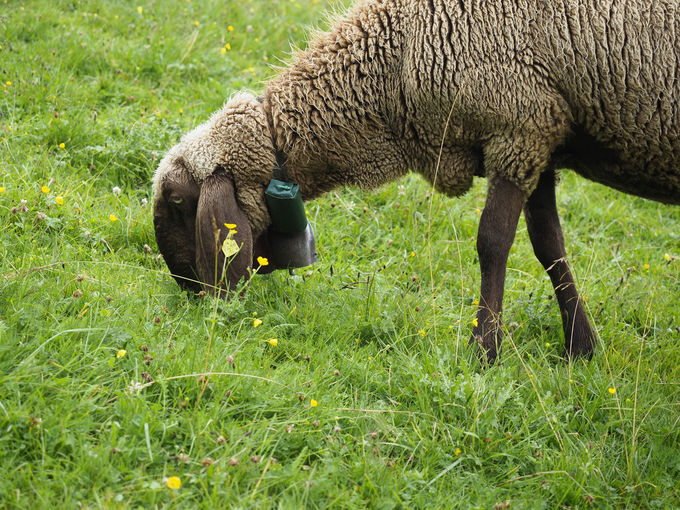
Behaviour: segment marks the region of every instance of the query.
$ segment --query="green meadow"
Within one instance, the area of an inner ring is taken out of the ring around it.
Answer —
[[[182,293],[159,256],[152,225],[151,177],[161,157],[183,134],[205,120],[237,90],[259,91],[311,34],[350,3],[324,0],[224,1],[0,0],[0,508],[380,508],[680,508],[680,209],[627,196],[564,171],[557,195],[570,260],[600,340],[594,360],[565,362],[560,318],[550,281],[533,255],[523,219],[510,255],[504,308],[505,340],[500,364],[484,369],[468,342],[480,289],[475,235],[486,192],[482,178],[465,197],[454,199],[435,193],[415,174],[373,192],[344,188],[306,205],[317,236],[320,262],[293,275],[281,271],[252,278],[242,299],[223,301]]]

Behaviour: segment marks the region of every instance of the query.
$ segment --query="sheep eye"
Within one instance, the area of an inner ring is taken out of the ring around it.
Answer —
[[[176,197],[171,199],[172,202],[177,205],[181,204],[183,202],[183,198],[179,197]]]

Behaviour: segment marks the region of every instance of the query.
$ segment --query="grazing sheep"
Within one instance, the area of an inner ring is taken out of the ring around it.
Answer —
[[[154,222],[158,244],[173,275],[182,286],[196,290],[216,282],[224,260],[219,248],[227,233],[224,223],[238,224],[236,240],[243,248],[229,265],[225,280],[233,287],[258,255],[267,251],[266,231],[270,221],[263,194],[278,160],[284,162],[288,176],[299,184],[305,200],[342,185],[377,186],[414,170],[426,177],[437,189],[453,197],[467,192],[475,175],[488,179],[488,196],[480,221],[477,245],[481,269],[481,297],[471,341],[478,342],[491,362],[497,355],[501,339],[500,323],[507,259],[522,209],[535,253],[552,280],[562,316],[567,354],[591,356],[596,339],[579,298],[567,260],[555,200],[555,170],[568,167],[585,177],[628,193],[668,203],[680,203],[680,4],[677,0],[447,0],[369,0],[358,5],[327,33],[318,34],[266,88],[262,100],[247,94],[236,95],[207,122],[184,137],[163,159],[154,178],[155,208]]]

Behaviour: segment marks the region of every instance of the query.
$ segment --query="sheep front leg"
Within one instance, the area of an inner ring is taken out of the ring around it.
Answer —
[[[526,197],[514,184],[499,178],[490,184],[485,206],[481,216],[477,240],[477,247],[481,271],[481,293],[477,317],[470,342],[477,342],[483,349],[482,355],[489,364],[493,363],[499,353],[502,336],[501,325],[502,304],[508,255],[514,239],[518,221]]]
[[[529,198],[524,209],[528,231],[536,257],[545,268],[552,282],[562,317],[566,351],[569,356],[582,356],[591,358],[596,339],[587,317],[566,258],[563,235],[556,206],[555,189],[555,176],[553,171],[546,171],[541,175],[537,187]]]

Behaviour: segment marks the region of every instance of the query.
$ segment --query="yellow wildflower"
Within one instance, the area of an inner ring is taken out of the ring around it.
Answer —
[[[113,214],[111,214],[109,215],[109,219],[112,223],[113,222],[117,221],[118,218]]]
[[[478,299],[474,299],[473,301],[473,305],[479,305],[479,301]]]
[[[225,49],[227,48],[222,48],[220,51],[221,54],[225,54],[227,50]]]
[[[11,86],[12,84],[12,82],[11,81],[7,81],[6,84],[6,86]]]
[[[65,149],[65,143],[61,142],[63,143],[61,143],[58,145],[59,149],[63,149],[61,150]]]
[[[454,452],[455,457],[456,456],[459,456],[461,452],[461,449],[460,448],[456,448]]]
[[[415,252],[413,251],[411,252],[410,252],[409,256],[412,257],[416,256],[415,255]]]
[[[317,400],[313,399],[311,399],[310,402],[310,407],[317,407],[318,405],[318,404]]]
[[[229,229],[234,229],[238,226],[236,224],[226,223],[224,223],[224,226]]]
[[[418,332],[419,335],[423,337],[425,336],[425,331],[422,329],[421,328]]]
[[[231,46],[230,43],[226,43],[225,48],[227,50],[231,50]]]
[[[182,115],[183,114],[183,110],[181,107],[179,110],[179,114]]]
[[[476,327],[478,326],[478,319],[476,318],[474,318],[472,322],[473,326]]]
[[[608,390],[609,393],[613,395],[616,393],[616,389],[612,387],[611,386]]]
[[[44,194],[46,194],[50,192],[50,188],[46,185],[43,185],[41,188],[41,192]]]
[[[126,354],[126,350],[124,349],[120,349],[119,351],[118,349],[116,356],[117,358],[121,358],[125,356]]]
[[[181,486],[181,482],[180,478],[176,476],[172,476],[167,479],[167,485],[169,489],[174,490],[178,490]]]
[[[229,25],[227,28],[228,31],[231,32],[235,29],[234,28],[232,25]]]
[[[255,327],[255,328],[261,325],[264,322],[260,319],[257,318],[253,320],[253,327]]]
[[[6,187],[4,186],[0,186],[0,193],[3,192],[7,191],[6,190]]]
[[[56,203],[59,205],[63,205],[64,201],[63,197],[59,196],[58,195],[55,199]]]
[[[264,257],[258,256],[257,259],[258,264],[261,266],[265,266],[269,265],[269,263],[268,259]]]
[[[275,347],[278,345],[278,340],[275,338],[271,338],[273,339],[269,339],[268,342],[269,344]]]
[[[666,261],[670,261],[671,259],[671,257],[669,253],[666,253],[664,254],[664,258]]]
[[[199,26],[200,24],[200,22],[199,21],[195,21],[194,24],[195,26]]]
[[[644,271],[645,270],[648,270],[649,268],[649,264],[645,263],[643,266]]]
[[[142,14],[143,10],[144,9],[140,6],[137,7],[137,12],[140,14]]]

